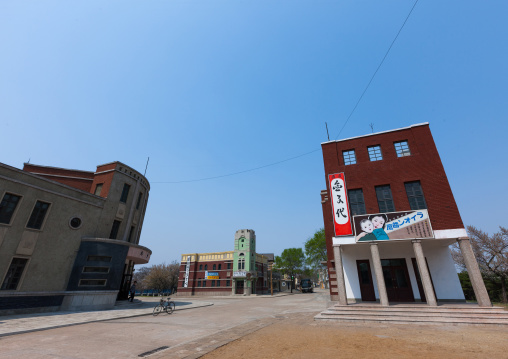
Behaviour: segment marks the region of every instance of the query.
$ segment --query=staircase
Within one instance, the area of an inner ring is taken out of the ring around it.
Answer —
[[[369,322],[401,324],[421,324],[430,325],[434,324],[445,325],[501,325],[508,326],[508,311],[501,307],[480,307],[474,304],[441,304],[435,307],[432,307],[425,304],[391,304],[390,306],[384,307],[378,304],[362,304],[341,305],[337,304],[314,317],[315,320],[324,320],[346,322]]]

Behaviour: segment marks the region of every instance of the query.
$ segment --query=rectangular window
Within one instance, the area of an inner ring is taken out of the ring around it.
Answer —
[[[6,224],[10,224],[11,219],[18,204],[21,198],[22,197],[9,193],[5,193],[4,197],[0,203],[0,223]]]
[[[411,154],[408,144],[408,141],[402,141],[398,142],[395,142],[394,145],[396,151],[397,157],[399,157],[410,156]]]
[[[363,193],[362,189],[354,189],[352,190],[348,190],[348,197],[350,205],[351,215],[357,215],[366,214],[366,210],[365,205]]]
[[[41,229],[45,217],[49,208],[50,204],[45,202],[39,201],[37,201],[29,219],[27,226],[28,228],[37,229]]]
[[[218,270],[221,270],[221,264],[218,264]]]
[[[83,273],[109,273],[110,268],[108,267],[98,267],[86,266],[84,267],[83,268]]]
[[[215,287],[215,280],[212,280],[211,283],[211,287]]]
[[[201,287],[201,280],[198,280],[197,285],[197,287]]]
[[[111,256],[102,256],[94,255],[90,255],[87,257],[87,261],[91,261],[106,262],[111,262],[112,258]]]
[[[220,287],[220,280],[217,280],[216,285],[218,287]]]
[[[420,181],[416,181],[405,183],[405,187],[409,202],[412,210],[427,209],[426,201],[425,200],[421,186]]]
[[[1,288],[1,290],[16,290],[20,281],[22,275],[26,265],[29,259],[23,258],[13,258],[9,267]]]
[[[125,183],[123,188],[120,200],[120,202],[126,203],[127,201],[128,196],[129,192],[131,186]]]
[[[134,231],[135,227],[133,226],[131,226],[131,228],[129,232],[128,241],[128,242],[132,242],[131,241]]]
[[[385,185],[383,186],[379,186],[375,187],[377,199],[378,200],[379,210],[382,213],[390,212],[394,212],[395,210],[394,204],[391,192],[390,186],[389,185]]]
[[[117,239],[118,234],[120,225],[121,223],[120,221],[114,220],[110,234],[109,239]]]
[[[228,270],[231,269],[231,263],[227,263],[227,268]]]
[[[383,159],[382,155],[381,148],[378,144],[377,146],[374,146],[368,147],[368,150],[370,161],[378,161]]]
[[[206,280],[203,280],[203,287],[206,287]]]
[[[100,196],[102,190],[103,184],[104,183],[97,183],[95,189],[94,194],[98,196]]]
[[[230,285],[230,280],[226,280],[226,286],[229,287]]]
[[[107,281],[106,279],[81,279],[79,282],[79,286],[105,286]]]
[[[347,151],[343,151],[343,157],[345,166],[346,165],[356,164],[356,160],[355,151],[353,150],[349,150]]]
[[[138,197],[136,205],[136,209],[139,209],[143,194],[141,191],[138,196]]]

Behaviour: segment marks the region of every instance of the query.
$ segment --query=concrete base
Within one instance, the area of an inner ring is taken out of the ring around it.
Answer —
[[[114,307],[118,293],[118,291],[89,291],[85,292],[67,292],[62,304],[59,310],[66,311],[100,310],[112,309]]]

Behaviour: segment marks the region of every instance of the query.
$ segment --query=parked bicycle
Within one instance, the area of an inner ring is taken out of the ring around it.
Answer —
[[[158,305],[154,307],[153,314],[155,316],[164,311],[168,314],[172,314],[172,313],[175,309],[175,303],[172,301],[170,301],[171,297],[168,297],[167,300],[161,299]]]

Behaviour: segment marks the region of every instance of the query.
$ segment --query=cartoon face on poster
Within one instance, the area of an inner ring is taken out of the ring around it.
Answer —
[[[355,228],[355,238],[356,242],[382,241],[387,240],[417,239],[430,238],[434,237],[427,210],[423,209],[421,210],[407,211],[401,212],[379,213],[375,214],[354,216],[353,220]]]
[[[345,179],[344,173],[330,174],[329,179],[330,196],[334,220],[334,230],[335,236],[351,235],[353,233],[352,228],[347,195]]]

